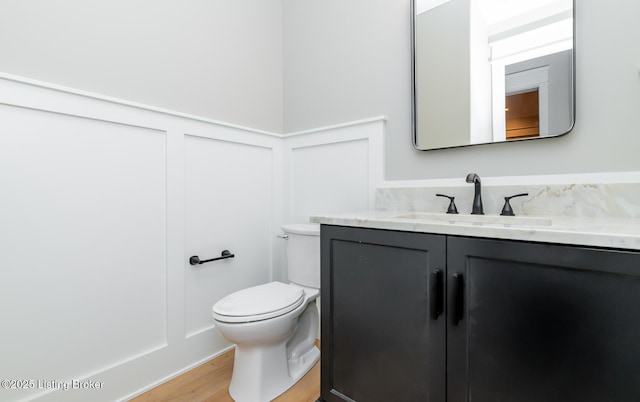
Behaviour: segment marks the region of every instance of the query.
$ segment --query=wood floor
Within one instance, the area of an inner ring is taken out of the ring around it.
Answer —
[[[167,382],[131,400],[135,402],[193,402],[197,401],[218,402],[234,402],[228,392],[228,387],[231,377],[234,358],[234,351],[232,350]],[[317,362],[311,370],[298,382],[294,386],[273,401],[277,402],[314,402],[319,398],[320,390],[320,362]]]

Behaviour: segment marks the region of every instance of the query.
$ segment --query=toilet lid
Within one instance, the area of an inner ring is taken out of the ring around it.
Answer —
[[[235,292],[225,297],[212,307],[214,319],[225,322],[248,322],[267,319],[288,313],[303,303],[304,299],[304,291],[300,288],[278,282],[272,282],[266,284],[252,287]]]

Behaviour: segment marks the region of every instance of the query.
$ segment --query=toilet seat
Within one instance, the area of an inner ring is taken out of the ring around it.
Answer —
[[[262,285],[252,287],[235,292],[225,297],[215,304],[212,309],[214,319],[218,321],[230,323],[244,323],[265,320],[285,314],[300,306],[305,301],[305,294],[303,289],[276,281]]]

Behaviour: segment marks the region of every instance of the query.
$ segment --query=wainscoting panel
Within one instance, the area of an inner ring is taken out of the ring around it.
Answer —
[[[229,292],[272,280],[272,261],[280,259],[282,244],[275,239],[282,217],[282,157],[280,136],[97,95],[0,74],[0,267],[4,276],[0,284],[0,310],[3,320],[0,336],[0,379],[28,380],[20,389],[0,388],[0,401],[104,401],[125,400],[222,353],[231,346],[212,325],[211,305]],[[189,255],[212,258],[226,248],[237,255],[234,259],[192,268],[188,263]],[[73,386],[90,382],[101,385],[88,389]]]
[[[365,210],[373,206],[373,191],[378,183],[382,181],[382,147],[384,128],[384,118],[377,118],[369,120],[293,134],[285,138],[285,186],[287,218],[294,222],[307,222],[312,215],[326,213],[341,213]]]
[[[0,73],[0,273],[0,316],[3,320],[0,335],[0,380],[28,380],[0,389],[0,401],[124,401],[219,355],[232,347],[214,327],[210,309],[216,301],[235,290],[276,280],[286,281],[285,241],[277,238],[284,223],[308,221],[310,214],[368,208],[373,205],[374,188],[382,179],[382,140],[385,119],[379,118],[284,136],[218,122]],[[192,254],[206,260],[217,256],[226,248],[236,257],[194,267],[187,262]]]
[[[271,264],[270,244],[272,200],[272,152],[270,148],[188,135],[185,139],[185,175],[186,195],[185,214],[186,251],[188,255],[197,255],[202,260],[221,256],[223,250],[229,250],[236,257],[194,266],[185,261],[186,285],[186,327],[187,337],[213,327],[211,308],[215,302],[236,290],[268,282],[270,278]]]
[[[2,333],[0,379],[60,380],[81,378],[85,375],[164,347],[167,343],[166,294],[166,215],[165,132],[137,127],[31,109],[2,105],[0,109],[0,263],[3,277],[0,294],[3,328]],[[20,393],[21,398],[46,392],[46,387],[36,386]]]
[[[375,198],[374,190],[383,179],[382,152],[385,123],[384,116],[286,135],[283,142],[283,223],[307,223],[311,215],[327,213],[342,213],[366,210],[373,206]],[[287,281],[287,268],[283,258],[282,264],[274,266],[274,275],[282,280]]]
[[[292,180],[291,196],[292,206],[292,219],[297,222],[308,222],[310,215],[322,213],[334,213],[366,210],[368,206],[368,143],[366,139],[302,147],[292,149],[292,164],[291,168]]]

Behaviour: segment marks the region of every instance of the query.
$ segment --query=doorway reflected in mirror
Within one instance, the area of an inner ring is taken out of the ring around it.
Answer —
[[[538,137],[540,133],[539,128],[539,90],[535,89],[524,92],[511,94],[507,94],[505,103],[506,139],[509,140],[524,138],[531,138]]]

